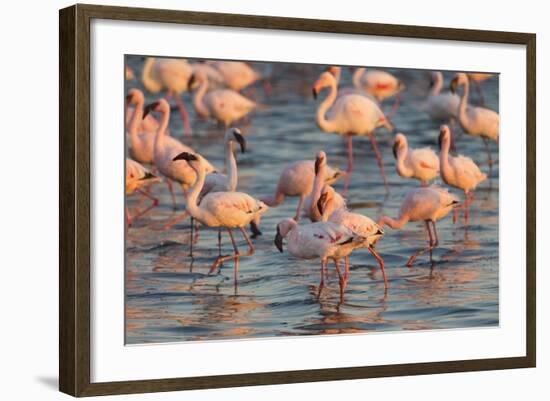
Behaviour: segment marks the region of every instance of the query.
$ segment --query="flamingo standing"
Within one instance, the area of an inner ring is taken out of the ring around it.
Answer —
[[[321,280],[319,286],[319,295],[324,286],[327,259],[333,259],[339,276],[340,294],[342,299],[345,286],[345,278],[339,268],[338,260],[342,257],[346,257],[356,248],[362,245],[367,239],[356,234],[346,227],[329,221],[325,222],[318,222],[300,225],[290,217],[279,222],[274,243],[279,251],[283,253],[283,239],[287,238],[287,245],[289,253],[293,256],[302,259],[321,259]]]
[[[393,153],[396,160],[396,171],[401,177],[408,178],[414,178],[420,180],[422,186],[427,186],[427,183],[435,178],[439,175],[439,160],[436,154],[432,149],[428,147],[417,149],[412,149],[408,147],[408,142],[406,136],[399,132],[395,137],[393,149]]]
[[[234,275],[234,284],[237,285],[238,266],[239,258],[253,254],[255,250],[253,245],[243,227],[249,224],[257,215],[261,215],[269,209],[267,205],[245,193],[239,192],[210,192],[203,197],[199,205],[197,201],[205,182],[207,162],[201,155],[184,152],[174,157],[174,161],[182,160],[187,162],[192,169],[196,172],[197,178],[191,189],[187,198],[187,208],[191,216],[206,226],[226,228],[233,244],[234,254],[227,256],[219,256],[211,269],[210,273],[216,271],[225,260],[235,260]],[[249,247],[249,252],[240,254],[233,236],[232,228],[239,228]]]
[[[440,165],[441,177],[446,184],[464,191],[465,197],[464,205],[465,211],[465,218],[466,226],[468,223],[468,210],[469,206],[473,201],[474,197],[471,191],[475,190],[478,184],[487,178],[486,174],[482,173],[479,168],[471,158],[460,155],[456,157],[449,155],[450,142],[451,138],[451,134],[448,126],[442,125],[440,131],[439,141],[440,145]]]
[[[155,136],[153,161],[156,167],[167,179],[166,181],[172,197],[172,201],[174,209],[176,208],[176,201],[172,183],[171,181],[175,181],[181,184],[184,194],[186,193],[188,189],[196,180],[196,172],[184,161],[179,161],[175,163],[172,160],[175,156],[183,152],[194,152],[194,150],[173,138],[166,135],[170,117],[170,107],[167,101],[163,98],[145,107],[143,119],[151,112],[157,112],[161,113],[160,125]],[[210,163],[205,160],[205,168],[208,173],[212,172],[216,170]]]
[[[430,253],[430,261],[432,261],[432,250],[439,245],[435,222],[446,216],[458,203],[457,198],[445,189],[434,185],[427,187],[423,187],[411,189],[406,195],[401,206],[398,219],[396,220],[384,215],[377,224],[382,228],[387,225],[394,229],[401,229],[410,221],[424,221],[429,235],[429,246],[412,255],[408,260],[407,266],[411,266],[417,257],[429,251]]]
[[[499,114],[492,110],[483,107],[479,107],[468,105],[469,89],[469,82],[466,73],[458,73],[451,82],[451,91],[455,92],[458,86],[464,87],[458,110],[458,119],[460,124],[465,132],[473,136],[478,136],[482,138],[484,142],[488,156],[488,160],[490,167],[493,163],[488,140],[492,140],[498,143],[499,131]]]
[[[216,69],[217,69],[222,76],[228,88],[238,92],[247,87],[262,79],[262,75],[252,68],[248,63],[235,61],[215,61],[210,64]]]
[[[214,67],[211,63],[205,62],[200,62],[196,63],[192,63],[193,74],[204,74],[207,78],[209,83],[209,87],[211,90],[214,89],[222,88],[227,86],[224,77],[219,70]],[[188,90],[192,90],[191,86]]]
[[[456,119],[458,114],[458,109],[460,101],[460,97],[456,93],[448,92],[442,92],[444,81],[443,74],[439,71],[435,71],[431,73],[431,86],[427,101],[427,111],[432,120],[440,122],[448,122],[452,119]]]
[[[341,135],[347,135],[348,139],[348,164],[346,181],[344,187],[344,193],[346,193],[351,177],[353,169],[353,136],[368,136],[370,139],[375,152],[382,177],[387,191],[390,192],[384,171],[383,161],[374,136],[374,130],[378,127],[383,126],[392,131],[393,127],[375,102],[364,96],[353,94],[341,97],[337,99],[337,86],[335,77],[329,72],[323,72],[313,87],[313,96],[316,98],[320,90],[325,87],[330,87],[330,92],[326,99],[321,103],[318,109],[316,118],[318,126],[325,132],[334,133]],[[326,118],[326,113],[331,108],[331,115],[329,119]]]
[[[140,189],[160,181],[160,178],[154,175],[139,163],[131,159],[126,159],[126,195],[129,195],[135,192],[139,192],[153,201],[153,202],[150,206],[131,217],[127,206],[126,209],[126,219],[128,226],[131,226],[134,221],[148,212],[159,204],[159,200],[146,192]]]
[[[467,73],[468,79],[472,82],[473,82],[475,86],[480,99],[481,105],[484,105],[485,102],[481,86],[481,83],[493,77],[493,74],[487,73]]]
[[[387,71],[367,69],[363,67],[359,67],[355,71],[352,78],[355,88],[362,90],[371,95],[381,104],[384,100],[384,99],[395,96],[395,101],[389,114],[389,116],[393,116],[398,108],[400,101],[400,92],[405,89],[405,84]]]
[[[232,89],[218,89],[207,92],[209,85],[207,77],[202,70],[192,75],[189,82],[189,86],[192,87],[195,81],[199,82],[199,86],[195,94],[193,102],[195,108],[198,114],[205,118],[212,118],[224,124],[226,129],[234,122],[241,119],[259,107],[258,104],[248,99]]]
[[[349,211],[345,206],[341,206],[338,200],[338,194],[331,186],[326,186],[323,191],[317,203],[317,207],[322,217],[322,221],[328,221],[345,226],[358,235],[368,238],[363,244],[377,260],[382,271],[386,290],[389,287],[383,259],[373,247],[384,235],[383,229],[375,222],[367,216]],[[345,256],[344,288],[347,284],[349,275],[349,257]]]
[[[312,192],[314,180],[316,176],[315,171],[315,162],[311,160],[301,160],[290,164],[283,169],[280,175],[274,195],[261,198],[268,206],[273,207],[278,206],[283,203],[286,197],[294,197],[298,195],[299,199],[294,220],[298,221],[301,216],[301,211],[306,197]],[[343,174],[342,170],[332,168],[328,165],[326,165],[325,179],[324,183],[329,185],[335,182],[341,178]]]
[[[337,85],[338,90],[337,93],[337,98],[351,94],[355,94],[365,96],[373,100],[377,100],[374,96],[367,92],[362,89],[354,87],[342,87],[344,88],[339,87],[341,78],[342,68],[339,66],[328,66],[327,71],[334,75]]]
[[[181,94],[188,91],[188,82],[193,72],[193,68],[186,60],[182,59],[163,58],[157,59],[153,57],[148,57],[145,62],[142,74],[142,79],[144,87],[151,93],[156,94],[163,90],[167,90],[166,100],[169,101],[173,96],[179,109],[184,125],[186,135],[192,135],[189,119],[185,106],[181,98]]]

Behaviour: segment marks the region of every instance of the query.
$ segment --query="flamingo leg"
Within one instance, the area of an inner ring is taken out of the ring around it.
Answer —
[[[210,274],[217,270],[224,261],[235,259],[242,257],[251,255],[255,253],[255,249],[246,232],[243,227],[239,227],[239,228],[249,247],[249,251],[246,253],[239,253],[237,246],[234,240],[233,234],[231,229],[227,227],[227,229],[232,241],[235,253],[234,255],[223,256],[218,258],[211,269],[209,273]]]
[[[190,236],[190,249],[189,256],[192,257],[193,257],[193,253],[194,235],[194,219],[191,215],[191,219]]]
[[[219,250],[218,256],[221,257],[222,255],[221,249],[222,231],[221,229],[218,229],[218,252]]]
[[[132,219],[130,215],[128,207],[126,206],[125,210],[126,212],[126,222],[128,226],[131,226],[132,222]]]
[[[483,137],[483,139],[486,151],[488,155],[488,161],[490,172],[490,177],[492,174],[492,165],[493,165],[495,161],[492,158],[489,142],[487,138]]]
[[[377,143],[373,133],[372,132],[369,136],[370,139],[377,158],[377,160],[381,175],[383,179],[385,188],[386,188],[386,192],[389,193],[389,187],[384,170],[383,161],[380,151],[379,151]]]
[[[426,221],[426,226],[428,230],[429,238],[429,246],[426,248],[421,250],[415,254],[410,257],[407,263],[407,266],[411,266],[414,261],[415,261],[417,257],[429,251],[431,252],[434,247],[434,244],[432,236],[431,227],[428,221]],[[430,262],[431,260],[431,255],[430,257]]]
[[[301,210],[303,205],[304,199],[304,195],[300,196],[299,201],[297,207],[296,213],[294,219],[297,223],[299,221],[301,214]]]
[[[346,284],[349,278],[349,256],[346,256],[345,259],[345,276]]]
[[[139,212],[132,217],[130,221],[132,222],[136,220],[144,215],[159,205],[159,203],[158,199],[154,198],[153,199],[153,203],[149,206],[143,210]]]
[[[334,258],[334,264],[339,277],[339,279],[340,299],[343,300],[344,292],[347,283],[344,276],[341,272],[340,268],[339,267],[339,260],[338,258]]]
[[[346,178],[343,190],[343,191],[344,196],[347,192],[351,178],[353,170],[353,136],[350,134],[348,134],[348,164],[346,173]]]
[[[382,271],[385,285],[385,289],[388,289],[389,287],[385,270],[385,266],[383,258],[381,257],[372,245],[370,245],[368,249],[371,253],[377,260]]]
[[[395,100],[390,111],[386,117],[388,118],[386,119],[392,120],[396,113],[399,106],[401,102],[401,98],[400,93],[397,93],[395,97]]]
[[[170,228],[176,224],[177,224],[186,219],[190,214],[187,210],[183,214],[171,220],[167,223],[166,222],[165,228]]]
[[[322,259],[321,262],[321,280],[319,285],[319,289],[318,296],[322,295],[321,294],[321,292],[325,285],[324,281],[325,279],[325,273],[326,259]]]
[[[174,94],[174,97],[182,118],[184,124],[185,134],[189,139],[192,135],[192,131],[190,125],[188,114],[186,110],[185,106],[179,94]]]
[[[439,244],[438,236],[435,223],[433,220],[432,223],[431,221],[433,231],[434,247],[437,247]]]
[[[176,201],[173,185],[170,179],[166,178],[166,182],[168,186],[169,190],[171,194],[172,202],[173,206],[173,210],[176,210]]]

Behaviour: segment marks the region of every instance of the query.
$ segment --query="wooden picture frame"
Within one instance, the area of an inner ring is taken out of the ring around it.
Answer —
[[[536,268],[535,264],[536,244],[536,127],[536,38],[535,34],[335,21],[259,16],[84,5],[76,5],[60,10],[59,17],[60,37],[60,68],[59,72],[60,112],[60,179],[59,222],[60,226],[59,359],[59,387],[62,392],[75,396],[93,396],[98,395],[166,391],[352,379],[534,367],[536,360]],[[527,170],[526,285],[526,355],[522,357],[501,358],[374,366],[227,375],[95,383],[90,380],[91,345],[90,322],[90,173],[90,21],[95,18],[102,19],[235,27],[383,36],[411,38],[485,42],[526,45],[527,95]]]

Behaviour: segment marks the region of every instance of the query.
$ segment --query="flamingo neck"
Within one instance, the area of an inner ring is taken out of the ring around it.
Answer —
[[[162,115],[160,123],[158,128],[157,131],[155,139],[155,148],[161,148],[164,146],[165,142],[166,132],[168,127],[170,115],[170,111],[169,108],[166,112],[162,113]]]
[[[270,207],[274,207],[279,205],[283,203],[285,199],[285,195],[283,191],[281,190],[279,186],[278,186],[274,195],[270,195],[263,198],[260,200]]]
[[[353,75],[352,80],[354,87],[358,89],[361,89],[361,78],[363,75],[365,71],[365,68],[361,67],[356,69]]]
[[[207,79],[202,80],[196,93],[193,101],[195,108],[200,115],[204,117],[209,116],[209,112],[204,102],[204,96],[207,91],[208,87],[208,83]]]
[[[442,141],[442,143],[439,160],[440,158],[440,168],[441,174],[446,176],[450,173],[451,169],[449,162],[449,156],[450,140],[445,139],[447,140]]]
[[[430,95],[434,96],[440,94],[441,91],[443,86],[443,77],[441,72],[437,72],[434,76],[434,81],[433,86],[430,91]]]
[[[335,132],[337,125],[333,119],[329,120],[326,119],[326,114],[328,110],[333,104],[337,96],[337,86],[335,81],[331,83],[329,95],[327,97],[320,105],[318,109],[316,118],[318,126],[325,132]]]
[[[312,191],[310,195],[311,203],[311,208],[310,212],[315,221],[320,220],[322,216],[320,214],[317,205],[317,201],[319,200],[321,191],[325,184],[326,168],[326,164],[322,164],[319,168],[319,170],[315,177],[313,186]]]
[[[195,181],[188,194],[187,199],[187,209],[192,216],[201,222],[205,221],[206,214],[204,210],[198,206],[197,201],[200,194],[204,185],[205,177],[206,175],[205,168],[202,162],[201,162],[198,169],[195,169],[197,176]]]
[[[227,190],[233,193],[236,189],[238,184],[238,177],[237,164],[233,149],[233,142],[230,140],[226,142],[225,153],[225,164],[227,175]]]
[[[134,111],[129,124],[128,129],[129,132],[132,138],[133,138],[137,135],[140,124],[143,117],[143,108],[144,104],[143,101],[139,101],[135,104],[134,109]]]
[[[469,93],[469,83],[467,79],[464,84],[464,89],[463,94],[460,100],[458,114],[458,118],[464,126],[463,122],[467,119],[467,115],[466,111],[468,103]]]
[[[412,169],[410,168],[406,162],[406,161],[408,154],[408,145],[406,145],[403,150],[399,150],[397,154],[396,165],[396,167],[398,171],[402,176],[407,177],[411,177],[413,173]]]
[[[398,220],[395,220],[388,216],[383,216],[379,221],[377,224],[382,228],[386,225],[387,225],[393,229],[400,229],[404,227],[409,220],[408,216],[404,214],[402,214]]]

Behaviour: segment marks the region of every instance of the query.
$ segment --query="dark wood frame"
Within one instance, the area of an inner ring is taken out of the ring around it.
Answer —
[[[276,17],[85,5],[76,5],[60,10],[59,18],[60,96],[59,107],[60,131],[59,222],[60,226],[59,347],[59,387],[61,391],[74,396],[85,396],[182,390],[382,377],[532,367],[536,365],[536,263],[535,259],[536,247],[536,38],[536,34],[396,25]],[[526,246],[527,252],[526,301],[526,356],[518,357],[359,367],[323,369],[183,378],[90,383],[90,97],[90,23],[93,18],[103,19],[156,22],[335,33],[517,44],[526,46],[527,84],[527,229]]]

